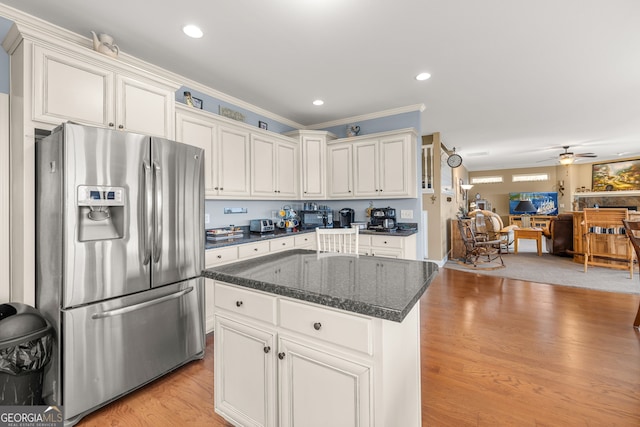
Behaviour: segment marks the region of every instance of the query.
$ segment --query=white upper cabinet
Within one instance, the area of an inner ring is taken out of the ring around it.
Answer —
[[[207,120],[205,120],[188,111],[181,111],[179,108],[176,114],[176,140],[183,143],[199,147],[203,149],[205,154],[204,173],[205,197],[216,196],[218,192],[214,190],[216,180],[213,175],[217,169],[215,164],[216,158],[214,154],[217,147],[217,125]]]
[[[221,124],[218,129],[218,148],[216,153],[218,168],[217,175],[218,181],[216,190],[220,196],[231,197],[250,197],[250,133],[244,129],[236,127],[230,124]]]
[[[379,165],[378,140],[367,140],[358,142],[353,144],[354,156],[354,197],[376,197],[380,196],[379,172]]]
[[[33,49],[33,86],[34,90],[33,105],[33,121],[56,124],[69,120],[84,124],[129,131],[174,139],[174,94],[178,86],[160,79],[155,79],[148,74],[138,75],[128,70],[119,69],[107,61],[100,62],[90,50],[85,57],[77,53],[70,55],[36,45]]]
[[[353,181],[352,144],[346,144],[339,144],[328,146],[328,170],[327,174],[328,186],[328,198],[353,198]]]
[[[298,145],[293,141],[285,141],[270,135],[256,134],[251,137],[251,196],[255,198],[284,199],[298,198],[299,179],[298,172]]]
[[[336,138],[332,133],[325,131],[303,130],[286,133],[286,135],[299,139],[300,145],[300,184],[301,182],[300,197],[303,199],[321,200],[327,198],[327,142]]]
[[[203,148],[205,152],[205,197],[211,198],[230,197],[246,197],[250,196],[249,183],[249,146],[250,134],[246,131],[216,120],[209,114],[186,106],[178,105],[176,116],[176,140],[188,144]]]
[[[329,198],[376,198],[380,199],[416,197],[417,187],[416,162],[416,134],[411,128],[399,131],[381,133],[335,141],[329,144],[328,150],[329,156]],[[352,165],[350,164],[349,153],[352,153]]]

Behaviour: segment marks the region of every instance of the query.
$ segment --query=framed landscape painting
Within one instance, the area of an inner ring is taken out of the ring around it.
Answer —
[[[592,175],[592,191],[613,191],[640,190],[640,159],[624,161],[597,164],[593,164]]]

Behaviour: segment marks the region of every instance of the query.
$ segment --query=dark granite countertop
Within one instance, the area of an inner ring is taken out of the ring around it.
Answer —
[[[314,251],[297,249],[278,253],[205,270],[204,277],[266,292],[392,321],[401,322],[426,290],[438,271],[437,264],[431,262],[364,256],[318,254]]]
[[[264,233],[264,234],[249,232],[247,227],[243,227],[245,233],[231,238],[214,241],[208,240],[205,241],[205,250],[215,249],[221,247],[237,245],[284,237],[290,236],[294,236],[306,233],[315,233],[314,229],[290,231],[279,229],[271,233]],[[404,230],[399,229],[399,230],[388,232],[382,232],[366,230],[361,230],[358,232],[362,235],[382,235],[406,237],[417,233],[416,229]]]

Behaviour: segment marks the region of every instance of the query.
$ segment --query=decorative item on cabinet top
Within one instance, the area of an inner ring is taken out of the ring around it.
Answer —
[[[119,52],[119,48],[114,42],[114,38],[107,34],[101,34],[97,35],[93,30],[91,32],[93,39],[93,46],[94,50],[101,53],[114,58],[118,56]]]
[[[354,125],[347,125],[347,129],[346,133],[347,137],[351,137],[358,136],[358,135],[360,131],[360,126]]]

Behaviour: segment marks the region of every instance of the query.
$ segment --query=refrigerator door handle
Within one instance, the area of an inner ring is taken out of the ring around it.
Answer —
[[[156,229],[154,247],[154,264],[159,262],[162,250],[162,239],[163,235],[162,216],[163,204],[162,189],[162,177],[160,165],[156,162],[153,162],[154,183],[155,201],[155,225]]]
[[[138,310],[163,302],[170,300],[179,298],[191,292],[194,289],[191,285],[190,287],[174,293],[167,295],[151,300],[112,310],[96,313],[91,316],[92,319],[100,319],[112,317],[132,312]]]
[[[144,192],[143,201],[144,205],[143,208],[144,222],[143,226],[144,234],[144,250],[143,265],[149,264],[151,257],[151,250],[153,230],[152,192],[151,168],[149,163],[143,161],[142,165],[143,173],[143,184]]]

